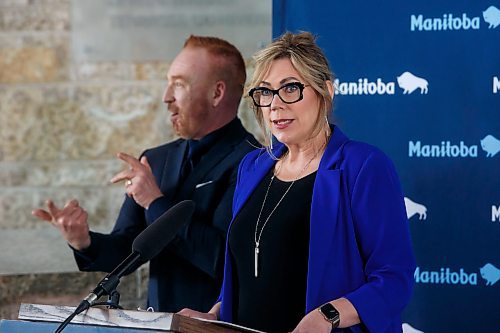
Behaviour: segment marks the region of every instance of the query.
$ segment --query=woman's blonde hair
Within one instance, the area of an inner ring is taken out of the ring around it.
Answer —
[[[328,61],[322,50],[316,45],[315,38],[310,32],[302,32],[295,34],[287,32],[262,49],[253,56],[255,66],[253,76],[247,87],[247,91],[259,85],[270,68],[273,61],[284,58],[290,59],[292,65],[311,88],[314,90],[320,101],[320,113],[316,122],[315,130],[322,128],[332,108],[332,97],[328,89],[326,81],[333,81],[333,75],[329,68]],[[265,123],[261,108],[256,106],[251,102],[257,120],[265,135],[265,145],[269,147],[272,143],[268,128]],[[246,97],[249,97],[247,92]]]

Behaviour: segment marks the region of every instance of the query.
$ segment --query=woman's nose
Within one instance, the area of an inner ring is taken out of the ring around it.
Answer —
[[[278,94],[274,94],[271,101],[271,105],[270,106],[271,110],[274,110],[282,108],[284,103],[281,99]]]

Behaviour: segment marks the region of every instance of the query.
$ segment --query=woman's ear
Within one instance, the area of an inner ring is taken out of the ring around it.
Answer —
[[[327,80],[326,82],[327,88],[331,97],[332,101],[334,97],[334,89],[333,84],[331,80]]]
[[[212,101],[212,105],[213,107],[217,107],[222,100],[224,96],[226,88],[226,83],[223,81],[217,81],[215,85],[215,88],[213,92]]]

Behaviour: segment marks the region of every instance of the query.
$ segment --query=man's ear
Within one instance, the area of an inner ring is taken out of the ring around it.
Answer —
[[[332,81],[331,80],[327,80],[326,82],[327,88],[331,97],[332,101],[334,97],[334,90],[335,92]]]
[[[215,85],[215,88],[213,92],[212,101],[212,105],[213,107],[217,107],[220,103],[224,97],[226,89],[226,83],[223,81],[217,81]]]

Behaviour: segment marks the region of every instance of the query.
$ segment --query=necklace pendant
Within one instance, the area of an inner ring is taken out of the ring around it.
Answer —
[[[258,259],[259,251],[259,247],[257,244],[255,248],[254,265],[255,271],[254,273],[255,277],[258,277]]]

